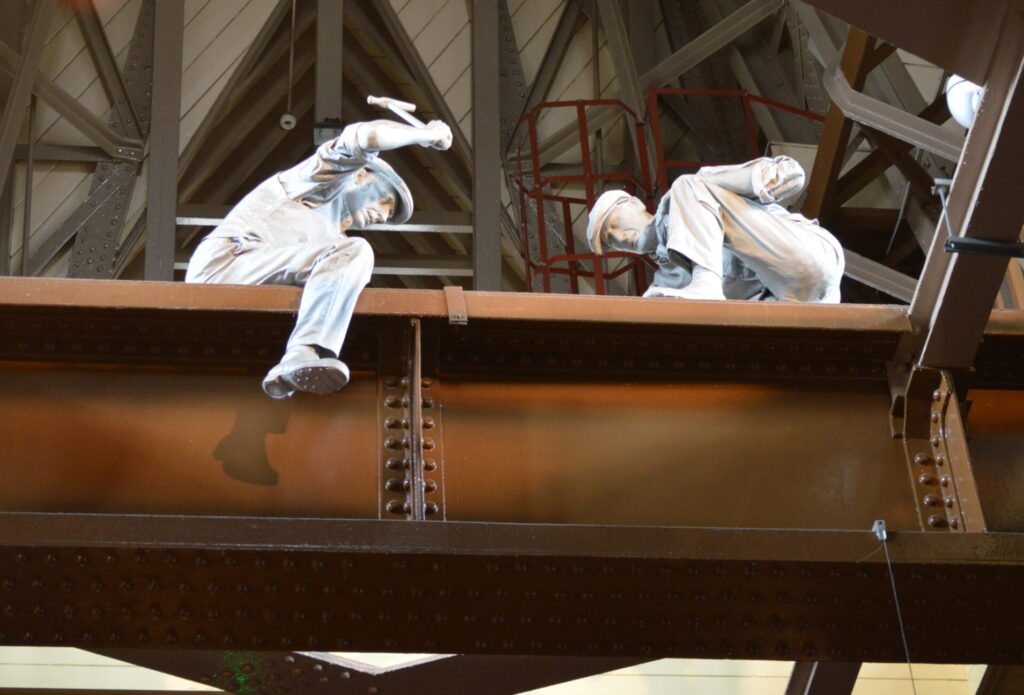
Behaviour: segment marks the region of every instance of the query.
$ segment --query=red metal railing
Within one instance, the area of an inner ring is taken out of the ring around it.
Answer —
[[[550,292],[552,275],[568,275],[571,293],[578,293],[580,277],[592,278],[596,294],[605,294],[607,281],[631,271],[640,293],[646,289],[645,257],[619,252],[606,253],[603,257],[587,252],[577,253],[573,227],[573,208],[581,209],[584,214],[592,208],[597,196],[596,186],[602,181],[621,181],[627,191],[649,202],[651,198],[650,171],[643,125],[635,113],[619,100],[552,101],[538,104],[523,117],[528,127],[529,153],[519,152],[516,180],[518,185],[522,241],[522,254],[526,269],[527,290],[533,292],[535,279],[539,274],[542,291]],[[629,172],[595,171],[590,152],[589,130],[586,110],[590,105],[622,109],[635,131],[639,146],[642,181],[637,181]],[[538,116],[546,109],[574,108],[578,124],[578,145],[582,169],[580,174],[544,175],[541,168],[537,124]],[[548,225],[544,215],[545,203],[555,204],[561,216],[565,253],[549,255]],[[582,183],[584,190],[584,198],[550,192],[556,184]],[[529,229],[531,221],[536,227],[538,238],[538,258],[533,258],[530,250]],[[628,262],[611,272],[605,272],[602,259],[627,258]],[[523,161],[529,162],[529,172],[523,172]],[[527,202],[530,198],[536,203],[532,212]]]
[[[748,140],[750,145],[750,159],[756,158],[761,155],[758,137],[757,125],[751,105],[753,103],[761,104],[767,107],[819,122],[824,122],[825,118],[817,114],[739,90],[683,89],[665,88],[647,90],[647,116],[651,126],[657,160],[655,169],[658,188],[660,192],[667,191],[669,186],[668,168],[698,168],[705,165],[730,164],[736,162],[722,162],[666,160],[657,100],[660,96],[675,95],[741,99],[742,103]]]

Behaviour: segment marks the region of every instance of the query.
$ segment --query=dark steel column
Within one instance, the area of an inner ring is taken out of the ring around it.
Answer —
[[[842,165],[853,125],[852,121],[848,120],[838,106],[832,103],[827,117],[809,178],[807,193],[802,212],[810,218],[825,217],[834,207],[831,200]],[[854,89],[862,89],[866,75],[867,58],[875,43],[872,37],[859,29],[851,28],[848,34],[840,65],[843,74]]]
[[[316,51],[314,123],[314,144],[320,144],[340,134],[341,128],[342,100],[343,5],[343,0],[317,0]]]
[[[474,288],[478,290],[501,291],[501,204],[500,181],[501,176],[499,92],[498,66],[499,62],[499,11],[497,3],[490,0],[473,0],[472,10],[473,163],[474,244],[473,248]]]
[[[53,14],[56,6],[55,0],[37,0],[33,8],[31,17],[25,33],[21,56],[14,74],[14,80],[6,99],[0,126],[0,175],[6,177],[10,171],[17,139],[30,98]]]
[[[154,22],[155,26],[152,101],[152,121],[149,148],[149,161],[145,275],[146,280],[172,280],[173,276],[180,113],[181,80],[182,72],[183,0],[162,0],[155,4]]]

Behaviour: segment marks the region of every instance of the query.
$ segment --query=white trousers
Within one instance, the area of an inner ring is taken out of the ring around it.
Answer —
[[[839,286],[843,275],[845,257],[837,240],[823,228],[799,215],[787,213],[779,206],[769,206],[751,200],[695,175],[684,175],[675,180],[671,188],[667,240],[667,247],[685,256],[695,263],[723,275],[723,248],[729,248],[780,301],[836,303],[840,300]]]
[[[186,282],[238,284],[271,284],[304,286],[296,323],[287,346],[316,345],[339,354],[348,329],[358,296],[370,280],[374,263],[374,255],[371,245],[362,238],[339,236],[331,241],[307,241],[292,244],[233,238],[229,236],[211,236],[201,241],[191,259],[186,276]]]

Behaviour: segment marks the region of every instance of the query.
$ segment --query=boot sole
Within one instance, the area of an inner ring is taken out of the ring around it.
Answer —
[[[287,384],[297,390],[318,395],[326,395],[337,391],[344,387],[349,381],[349,376],[347,372],[332,366],[311,365],[313,366],[301,367],[282,375],[282,380]]]

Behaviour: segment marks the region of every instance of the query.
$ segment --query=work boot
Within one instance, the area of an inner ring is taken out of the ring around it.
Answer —
[[[268,372],[262,383],[263,391],[272,398],[283,399],[292,396],[296,390],[322,395],[338,391],[348,383],[350,376],[349,370],[345,363],[335,358],[320,357],[314,348],[307,346],[296,346],[289,349],[279,363]]]

